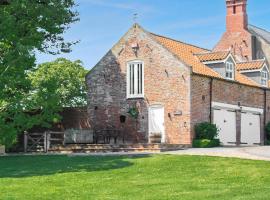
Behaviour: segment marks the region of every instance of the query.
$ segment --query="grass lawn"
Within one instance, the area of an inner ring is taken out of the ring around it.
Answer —
[[[0,157],[0,200],[14,200],[51,199],[56,200],[60,199],[67,200],[71,199],[80,200],[127,200],[131,199],[142,200],[167,200],[165,199],[180,200],[251,200],[270,199],[270,162],[242,160],[238,159],[209,157],[189,156],[156,155],[155,156],[119,157],[96,157],[88,156],[84,157],[52,156],[22,156]]]

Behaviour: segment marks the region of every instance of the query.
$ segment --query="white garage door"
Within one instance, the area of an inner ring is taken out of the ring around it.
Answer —
[[[236,112],[224,109],[215,110],[217,109],[214,110],[214,124],[216,124],[220,130],[219,133],[219,138],[223,146],[224,145],[235,145],[236,143]]]
[[[260,144],[260,115],[255,114],[251,113],[241,113],[241,143],[249,145]]]

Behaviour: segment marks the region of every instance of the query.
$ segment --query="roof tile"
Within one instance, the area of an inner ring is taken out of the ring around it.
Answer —
[[[237,63],[237,69],[238,71],[249,70],[257,70],[262,68],[265,63],[265,60],[257,60],[255,61],[245,62],[241,63]]]
[[[222,52],[211,52],[207,53],[197,54],[196,55],[201,62],[217,61],[226,59],[230,53],[229,51],[226,51]]]
[[[223,78],[218,73],[201,63],[194,55],[200,53],[209,51],[205,49],[201,48],[191,45],[177,41],[161,36],[153,34],[152,34],[158,42],[159,42],[178,57],[184,62],[191,67],[192,67],[194,73],[196,73],[209,76],[219,78]]]
[[[205,57],[213,59],[220,59],[224,58],[224,59],[228,56],[229,52],[211,52],[208,50],[192,45],[188,44],[178,41],[162,36],[151,33],[157,41],[174,54],[181,60],[186,64],[191,67],[192,67],[193,73],[207,76],[226,80],[220,74],[203,64],[201,60],[205,60],[206,58]],[[235,77],[235,81],[246,85],[259,87],[259,86],[256,82],[242,74],[236,71]],[[204,59],[200,59],[200,55],[207,55],[206,57],[202,56],[203,58]]]

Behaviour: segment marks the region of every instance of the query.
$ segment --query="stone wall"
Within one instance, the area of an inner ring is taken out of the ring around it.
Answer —
[[[267,122],[266,123],[270,121],[270,92],[268,89],[266,92],[266,107],[264,106],[265,102],[265,93],[264,89],[242,85],[234,82],[228,81],[223,80],[213,79],[212,86],[212,102],[217,102],[244,106],[258,108],[266,110],[266,119],[264,120],[264,115],[261,115],[261,128],[262,138],[264,138],[264,121]],[[192,128],[196,124],[201,122],[210,121],[211,114],[210,113],[210,94],[211,80],[210,78],[197,75],[192,75],[192,93],[191,97],[192,113]],[[240,123],[240,112],[237,115],[237,131],[239,131]],[[194,128],[193,132],[194,133]]]
[[[151,105],[160,104],[164,106],[165,110],[165,121],[166,143],[175,144],[191,144],[190,129],[190,69],[173,56],[169,51],[154,40],[149,33],[146,32],[137,25],[134,25],[128,32],[105,56],[91,71],[87,76],[88,94],[88,102],[89,100],[88,110],[91,126],[97,129],[109,127],[114,127],[122,130],[126,135],[127,140],[133,143],[144,142],[148,142],[148,107]],[[144,62],[144,89],[145,97],[142,99],[127,99],[126,94],[126,79],[127,61],[139,60]],[[131,118],[127,112],[131,107],[137,107],[140,113],[137,120]],[[135,53],[132,48],[132,44],[138,44],[139,50]],[[125,116],[127,121],[123,124],[120,124],[120,116]],[[181,113],[181,115],[174,115],[177,113]]]

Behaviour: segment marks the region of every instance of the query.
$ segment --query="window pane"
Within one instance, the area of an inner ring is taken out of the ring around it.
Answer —
[[[132,94],[135,94],[135,66],[133,63],[132,68],[132,75],[133,79],[132,77],[132,83],[133,87],[132,90]]]
[[[140,94],[143,94],[143,89],[142,91],[143,85],[143,77],[142,64],[140,64]]]
[[[128,74],[129,76],[127,85],[129,85],[128,90],[128,94],[132,96],[130,97],[141,97],[139,96],[143,94],[143,64],[138,62],[133,62],[135,63],[130,63],[128,66]]]
[[[130,94],[132,94],[132,87],[133,89],[132,82],[132,65],[130,65],[130,78],[129,82],[130,86]]]
[[[130,78],[131,76],[130,81],[130,94],[134,94],[134,64],[131,65],[130,73],[131,71],[131,75]]]
[[[136,79],[137,85],[137,94],[140,94],[140,66],[139,68],[140,64],[137,64],[137,81]]]

